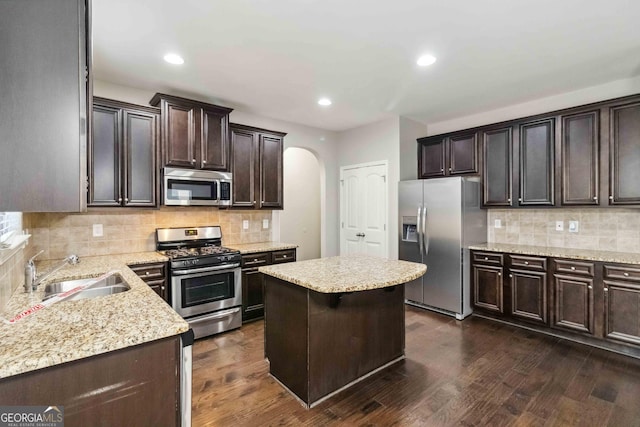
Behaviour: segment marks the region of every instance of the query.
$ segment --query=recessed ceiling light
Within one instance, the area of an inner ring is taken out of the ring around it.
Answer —
[[[417,63],[418,65],[424,67],[429,66],[435,63],[437,59],[436,58],[435,56],[427,54],[428,55],[424,55],[419,58],[418,57]]]
[[[163,59],[167,62],[172,64],[179,65],[183,64],[184,63],[184,59],[180,56],[176,54],[172,53],[170,53],[165,55]]]
[[[332,102],[330,99],[326,98],[322,98],[318,100],[318,104],[322,106],[328,106],[332,104]]]

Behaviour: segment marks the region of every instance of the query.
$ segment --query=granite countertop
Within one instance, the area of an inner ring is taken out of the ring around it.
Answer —
[[[243,254],[274,251],[290,249],[294,249],[298,247],[298,245],[279,242],[261,242],[257,243],[241,244],[237,244],[223,245],[231,249],[238,250]]]
[[[636,253],[632,253],[608,251],[590,250],[571,248],[565,248],[511,244],[488,243],[480,245],[473,245],[468,248],[472,250],[481,250],[493,252],[499,252],[550,257],[565,258],[631,264],[640,264],[640,254]]]
[[[66,266],[46,280],[34,293],[27,294],[21,286],[14,293],[1,314],[6,322],[0,322],[0,378],[15,375],[176,335],[188,330],[188,323],[137,276],[127,265],[168,261],[167,258],[155,252],[138,253],[80,258],[80,264]],[[42,300],[46,283],[58,281],[95,277],[112,270],[117,270],[131,287],[129,291],[112,295],[76,301],[62,301],[39,311],[11,325],[6,321]]]
[[[289,263],[259,267],[259,272],[323,293],[334,293],[360,291],[382,288],[405,283],[420,277],[426,272],[427,267],[423,264],[362,255],[350,255],[325,258]]]

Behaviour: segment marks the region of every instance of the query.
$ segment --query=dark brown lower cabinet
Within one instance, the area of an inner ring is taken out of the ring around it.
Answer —
[[[3,405],[47,405],[64,407],[64,425],[72,426],[180,426],[180,354],[181,348],[180,335],[159,340],[18,375],[0,380],[0,400]]]
[[[503,313],[503,288],[502,267],[479,265],[473,265],[474,289],[474,296],[473,303],[474,307],[491,312]]]
[[[166,263],[149,263],[147,264],[138,264],[129,266],[148,286],[162,298],[170,304],[169,288],[168,284]]]
[[[258,271],[258,267],[265,265],[292,262],[296,261],[296,249],[287,249],[278,251],[246,254],[242,256],[242,318],[243,322],[248,322],[264,318],[264,285],[265,279],[263,274]]]
[[[509,275],[510,292],[511,296],[510,303],[510,314],[515,317],[528,321],[532,321],[538,323],[547,324],[547,287],[546,272],[515,270],[511,269]]]
[[[570,331],[586,333],[592,335],[594,334],[594,303],[593,278],[555,274],[554,277],[554,290],[553,327]]]
[[[471,288],[474,313],[531,328],[538,331],[640,357],[640,266],[635,265],[579,260],[472,251]]]
[[[605,338],[627,343],[640,345],[640,284],[636,283],[617,281],[604,281],[605,308]]]

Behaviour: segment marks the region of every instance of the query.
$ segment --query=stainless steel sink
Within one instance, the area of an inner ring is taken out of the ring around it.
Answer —
[[[120,293],[130,290],[130,286],[126,283],[120,274],[113,274],[95,283],[89,287],[65,299],[65,301],[69,301],[87,299]],[[47,284],[45,287],[45,294],[43,301],[53,297],[59,294],[89,283],[96,278],[88,278],[86,279],[72,280]]]

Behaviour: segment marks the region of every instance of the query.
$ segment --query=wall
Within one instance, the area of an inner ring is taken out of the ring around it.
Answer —
[[[321,195],[321,250],[322,256],[331,256],[339,253],[339,232],[338,228],[339,214],[339,191],[338,186],[339,168],[337,164],[336,133],[307,126],[282,121],[241,111],[241,109],[235,109],[231,114],[230,118],[232,122],[284,132],[288,133],[284,140],[284,148],[295,147],[309,149],[316,157],[320,165]],[[96,80],[94,84],[94,95],[119,100],[146,105],[153,95],[153,91],[143,90]],[[274,211],[273,239],[280,240],[280,230],[279,211]],[[315,178],[305,174],[296,178],[301,181],[307,181]],[[175,91],[176,95],[189,96]],[[285,210],[289,208],[285,199]],[[295,212],[292,214],[303,214],[303,212]]]
[[[399,148],[399,162],[400,180],[412,180],[417,179],[417,144],[416,140],[427,135],[427,125],[405,117],[400,117],[399,122],[400,145]]]
[[[158,210],[127,209],[123,208],[105,209],[91,209],[86,213],[25,213],[23,217],[23,227],[27,228],[32,236],[31,244],[28,248],[28,257],[40,250],[46,251],[37,259],[41,260],[62,259],[73,253],[81,257],[155,250],[155,228],[216,225],[222,226],[223,244],[252,243],[272,240],[271,230],[272,222],[271,211],[249,212],[220,210],[209,207],[192,207],[188,208],[164,207]],[[103,237],[92,237],[93,224],[103,224]],[[269,229],[262,229],[262,219],[269,219]],[[245,231],[242,227],[242,220],[249,220],[249,229]]]
[[[553,96],[537,99],[529,102],[517,104],[498,109],[486,111],[476,114],[439,122],[428,123],[428,135],[432,135],[500,122],[552,111],[625,96],[640,93],[640,76],[635,78],[625,79],[615,81]]]
[[[398,259],[398,249],[397,192],[399,177],[400,136],[399,131],[399,118],[396,117],[338,133],[338,157],[340,166],[345,166],[383,160],[388,161],[388,197],[389,205],[387,223],[390,259]]]
[[[542,246],[573,248],[640,253],[640,210],[636,209],[591,208],[575,209],[560,209],[495,209],[489,210],[488,219],[488,241],[498,243],[512,243]],[[568,233],[568,221],[579,221],[578,233]],[[564,231],[555,230],[555,221],[564,221]],[[500,219],[502,223],[502,228],[494,228],[495,219]]]
[[[287,242],[294,242],[298,244],[297,255],[298,260],[315,259],[321,257],[320,237],[321,225],[320,214],[321,210],[320,205],[321,198],[320,191],[320,166],[314,155],[306,149],[291,147],[284,151],[284,192],[285,208],[280,214],[280,240]],[[303,175],[310,178],[302,180]]]

